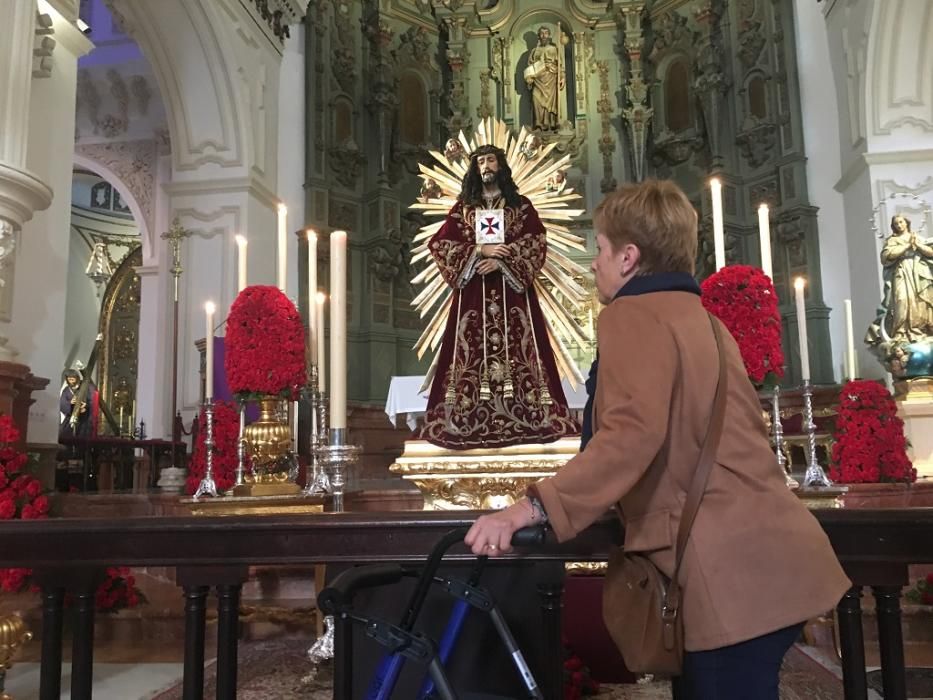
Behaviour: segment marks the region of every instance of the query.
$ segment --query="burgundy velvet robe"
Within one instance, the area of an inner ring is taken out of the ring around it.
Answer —
[[[420,438],[447,449],[467,449],[553,441],[579,432],[576,421],[570,415],[533,282],[545,262],[547,247],[544,227],[529,200],[523,197],[521,208],[505,208],[506,242],[513,254],[509,259],[500,261],[500,269],[483,276],[474,271],[480,259],[476,251],[474,227],[475,208],[457,203],[451,210],[442,228],[430,239],[428,246],[447,283],[453,288],[453,298]],[[479,399],[484,358],[483,309],[485,283],[486,360],[492,397],[488,400]],[[508,366],[515,397],[506,399],[502,391]],[[456,390],[453,405],[444,403],[449,383],[453,382]],[[547,387],[553,402],[546,406],[542,401],[542,380]]]

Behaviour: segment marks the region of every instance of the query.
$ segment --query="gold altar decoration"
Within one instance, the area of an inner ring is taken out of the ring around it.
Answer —
[[[33,636],[27,629],[21,618],[15,614],[0,617],[0,700],[13,700],[12,696],[4,692],[4,681],[7,671],[12,667],[12,663],[21,647],[30,641]]]
[[[260,516],[283,515],[303,515],[323,512],[326,497],[322,495],[309,495],[298,492],[290,495],[253,495],[248,493],[243,495],[228,495],[218,498],[204,499],[182,498],[179,502],[193,516]]]
[[[795,492],[799,498],[808,509],[835,509],[844,507],[843,497],[848,491],[848,486],[835,486],[828,487],[808,488],[802,487]]]
[[[292,450],[293,440],[290,426],[284,416],[281,406],[283,401],[280,397],[268,395],[258,399],[260,414],[258,419],[244,428],[244,437],[252,467],[244,476],[245,483],[234,487],[233,491],[235,496],[283,496],[300,493],[300,488],[295,481],[297,474]]]
[[[933,402],[933,379],[926,377],[921,377],[894,382],[895,392],[895,397],[902,402],[913,404],[917,403],[924,404]]]
[[[568,184],[565,174],[570,165],[570,154],[553,161],[551,154],[558,142],[543,144],[539,136],[523,127],[516,138],[504,122],[490,118],[481,120],[472,138],[460,132],[458,138],[449,140],[444,151],[430,150],[434,163],[419,166],[423,182],[422,195],[411,208],[422,211],[427,217],[440,219],[422,227],[413,239],[416,246],[412,252],[412,266],[426,260],[428,266],[416,274],[411,283],[423,288],[412,301],[421,318],[429,317],[424,331],[414,347],[420,360],[429,350],[435,353],[424,383],[429,385],[434,376],[447,319],[451,309],[452,289],[444,280],[428,249],[428,240],[443,226],[444,218],[455,203],[470,163],[468,155],[481,145],[491,144],[503,149],[518,191],[530,200],[546,230],[548,249],[546,261],[534,285],[539,299],[560,374],[575,387],[583,378],[570,353],[569,346],[587,347],[590,341],[589,332],[579,323],[578,316],[584,315],[591,296],[577,280],[590,274],[567,255],[571,250],[586,252],[585,238],[570,231],[570,223],[584,213],[584,209],[569,209],[567,204],[581,198]]]
[[[390,467],[390,471],[413,483],[423,493],[425,510],[473,509],[500,509],[510,505],[523,496],[529,485],[541,479],[554,475],[560,467],[579,452],[579,437],[566,437],[552,443],[518,445],[492,449],[448,450],[422,440],[406,440],[404,452]]]

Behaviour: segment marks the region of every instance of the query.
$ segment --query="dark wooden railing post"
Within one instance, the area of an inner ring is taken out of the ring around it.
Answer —
[[[239,620],[239,607],[241,583],[217,585],[218,611],[217,668],[217,700],[235,700],[237,692],[237,663]]]
[[[103,577],[100,570],[85,570],[72,577],[70,581],[74,597],[74,621],[72,653],[71,696],[74,700],[88,700],[92,699],[94,640],[96,590]]]
[[[900,606],[901,586],[873,586],[876,603],[878,630],[881,658],[883,693],[885,700],[906,700],[906,676]]]
[[[186,645],[184,669],[184,700],[200,700],[203,696],[203,676],[205,621],[205,600],[209,587],[217,587],[218,605],[217,690],[217,700],[234,700],[236,696],[240,589],[248,577],[248,567],[239,565],[229,566],[178,566],[176,580],[184,588],[186,597]]]
[[[42,584],[42,631],[39,700],[60,700],[61,692],[62,650],[62,639],[64,588],[60,586]]]
[[[185,634],[183,676],[183,700],[203,700],[205,642],[206,601],[209,590],[207,586],[195,586],[184,586],[185,608]]]
[[[860,600],[862,593],[862,586],[854,586],[847,591],[837,607],[843,676],[844,697],[848,700],[867,700],[867,686],[864,642]]]
[[[563,676],[561,626],[562,598],[564,589],[562,580],[545,580],[538,584],[538,589],[543,625],[543,660],[544,670],[543,677],[539,679],[544,697],[548,700],[560,700],[563,696]]]

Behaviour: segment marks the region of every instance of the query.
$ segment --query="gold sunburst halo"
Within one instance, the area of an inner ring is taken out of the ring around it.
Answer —
[[[452,289],[442,280],[440,269],[430,255],[426,242],[440,229],[448,212],[456,203],[464,177],[470,164],[468,155],[481,145],[495,145],[503,150],[519,192],[530,200],[545,228],[548,247],[547,260],[534,283],[561,376],[566,377],[573,387],[583,383],[583,378],[570,353],[569,346],[585,343],[590,340],[575,316],[589,304],[589,294],[577,280],[587,274],[585,269],[566,255],[570,250],[586,251],[585,239],[572,232],[568,224],[584,213],[583,209],[569,208],[568,204],[581,198],[567,183],[564,174],[570,163],[570,156],[551,157],[556,143],[542,144],[534,133],[522,126],[517,139],[505,122],[487,117],[481,121],[470,139],[461,130],[451,149],[429,151],[433,161],[430,165],[420,164],[420,176],[423,181],[422,196],[410,207],[435,220],[422,227],[415,236],[412,263],[427,260],[428,266],[416,274],[411,283],[422,288],[412,302],[421,319],[428,318],[425,329],[414,348],[420,359],[430,350],[436,353],[424,384],[429,384],[436,368],[436,361],[451,304]]]

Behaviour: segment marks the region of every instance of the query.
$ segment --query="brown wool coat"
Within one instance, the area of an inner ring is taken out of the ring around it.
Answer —
[[[718,372],[716,347],[708,317],[697,295],[672,290],[617,298],[599,316],[598,344],[600,356],[594,414],[594,436],[585,450],[565,465],[558,474],[535,485],[558,539],[572,538],[619,501],[625,521],[625,549],[645,553],[669,577],[673,572],[675,539],[684,502],[710,417]],[[820,525],[784,483],[769,443],[756,392],[747,378],[737,345],[723,327],[724,350],[729,382],[724,432],[686,550],[681,572],[686,650],[708,650],[741,642],[814,617],[834,608],[850,585]]]

